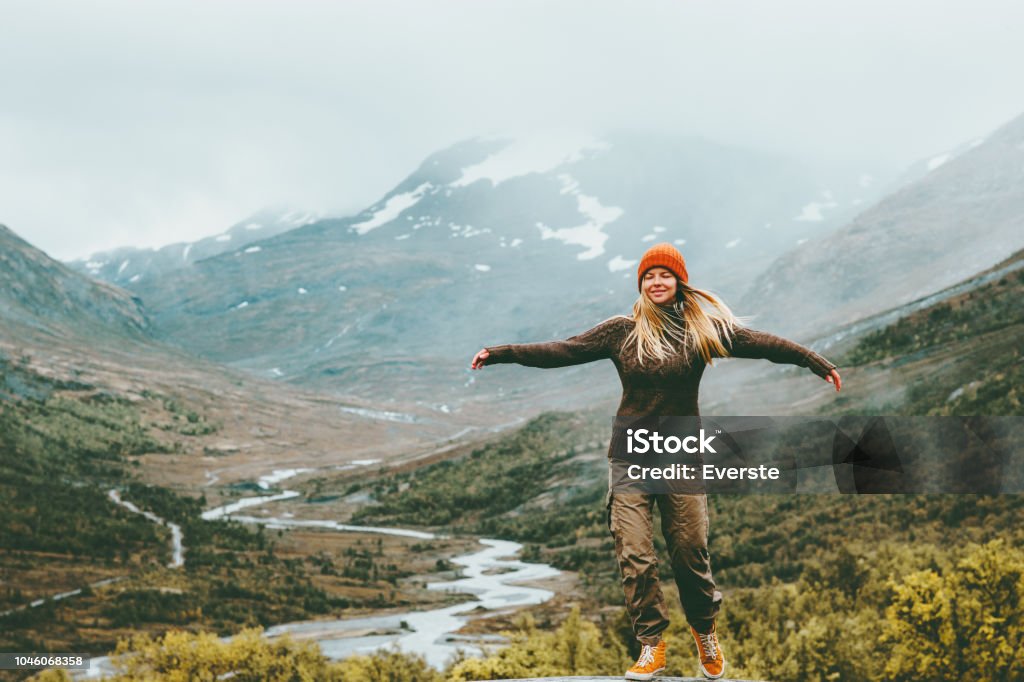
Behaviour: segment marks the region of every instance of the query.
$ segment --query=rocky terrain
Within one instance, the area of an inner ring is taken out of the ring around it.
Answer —
[[[761,323],[798,337],[819,337],[839,326],[912,301],[956,283],[991,266],[1024,246],[1024,116],[1020,116],[955,156],[942,154],[928,162],[925,174],[863,211],[841,229],[808,241],[779,258],[754,281],[743,298],[741,307],[759,310]]]

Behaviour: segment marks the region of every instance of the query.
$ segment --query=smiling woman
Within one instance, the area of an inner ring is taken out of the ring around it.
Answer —
[[[721,357],[759,358],[805,367],[840,389],[841,381],[834,365],[810,349],[780,337],[743,327],[727,305],[710,292],[690,286],[683,256],[672,244],[661,243],[646,251],[637,271],[639,296],[633,306],[633,316],[616,316],[581,334],[563,341],[492,346],[479,351],[471,361],[473,370],[498,362],[553,368],[610,358],[617,368],[624,391],[616,416],[623,417],[698,416],[698,386],[705,368]],[[681,600],[697,649],[702,674],[712,679],[723,676],[725,659],[715,630],[722,599],[712,576],[708,543],[708,507],[705,494],[628,494],[616,492],[610,486],[606,501],[608,526],[614,541],[627,608],[642,653],[626,674],[626,679],[647,680],[665,669],[666,644],[661,635],[669,625],[668,612],[659,584],[653,537],[653,508],[656,503],[661,511],[663,530]],[[609,457],[617,450],[617,436],[613,434]]]

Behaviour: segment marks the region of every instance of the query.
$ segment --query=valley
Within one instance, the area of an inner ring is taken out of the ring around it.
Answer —
[[[702,384],[701,411],[709,415],[1020,415],[1022,252],[1013,235],[1016,167],[1007,152],[1020,120],[863,208],[838,210],[837,193],[818,197],[803,170],[784,161],[680,139],[654,157],[674,179],[721,185],[730,197],[759,186],[765,197],[720,216],[698,195],[655,206],[650,198],[659,185],[619,187],[606,168],[633,166],[657,151],[659,142],[625,136],[582,147],[577,159],[536,172],[497,172],[506,141],[477,139],[439,151],[362,214],[343,217],[278,218],[266,234],[240,223],[194,252],[181,243],[141,265],[135,252],[65,266],[0,226],[0,642],[6,650],[81,651],[104,656],[132,633],[158,634],[175,628],[227,637],[251,625],[319,641],[336,660],[400,639],[440,669],[458,643],[470,649],[506,639],[526,609],[550,631],[582,613],[605,634],[629,641],[606,516],[607,441],[618,385],[608,363],[546,371],[492,367],[471,373],[468,360],[481,344],[564,338],[626,309],[636,292],[628,256],[656,239],[683,243],[707,283],[739,296],[741,283],[755,282],[742,307],[763,312],[768,332],[792,333],[835,361],[843,376],[843,393],[801,368],[737,359],[716,362]],[[784,631],[793,590],[819,597],[792,607],[824,628],[815,635],[827,641],[844,618],[858,629],[882,617],[902,582],[930,566],[947,571],[960,559],[948,551],[952,536],[983,548],[999,542],[1021,545],[1018,495],[950,496],[714,496],[711,501],[715,574],[739,609],[727,615],[731,646],[752,660]],[[876,260],[892,293],[843,304],[845,293],[822,285],[820,302],[801,295],[821,273],[817,245],[848,254],[873,253],[867,233],[886,227],[888,243],[917,239],[932,213],[913,206],[967,176],[985,184],[1002,201],[990,244],[961,244],[964,262],[939,279],[926,267],[896,277],[904,256]],[[866,675],[861,663],[875,648],[838,652],[828,674]],[[768,215],[776,230],[789,214],[790,231],[746,252]],[[721,176],[700,177],[701,158],[723,156]],[[668,564],[661,567],[669,599],[676,600]],[[667,227],[657,211],[686,218]],[[730,224],[744,224],[744,235],[725,234]],[[744,613],[775,613],[762,624]]]

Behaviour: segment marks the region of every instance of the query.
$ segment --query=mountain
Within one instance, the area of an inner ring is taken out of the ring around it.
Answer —
[[[742,299],[743,308],[760,312],[759,325],[797,337],[821,337],[837,326],[904,304],[951,285],[989,267],[1024,246],[1024,114],[983,139],[967,145],[958,155],[941,155],[928,161],[924,175],[856,216],[847,226],[804,243],[777,259],[750,287]]]
[[[204,518],[206,510],[236,501],[250,491],[282,492],[281,484],[327,479],[347,488],[355,479],[396,463],[442,453],[453,447],[468,447],[491,434],[464,415],[458,426],[445,414],[429,414],[398,399],[387,413],[364,401],[315,393],[220,366],[153,339],[138,302],[125,290],[76,273],[0,226],[0,576],[0,649],[109,653],[116,640],[145,632],[160,632],[188,623],[210,631],[236,632],[253,621],[275,623],[309,619],[344,610],[437,602],[425,589],[395,590],[400,576],[429,573],[451,554],[410,550],[414,537],[375,555],[381,572],[370,559],[365,580],[336,580],[343,564],[326,579],[319,553],[323,535],[291,536],[280,543],[235,521]]]
[[[797,242],[837,226],[877,190],[865,172],[820,172],[783,158],[701,140],[621,132],[601,138],[567,135],[550,138],[475,138],[434,153],[390,192],[357,216],[319,221],[194,263],[185,268],[126,284],[146,302],[158,335],[202,356],[291,382],[354,393],[376,400],[401,392],[448,410],[474,394],[476,377],[467,370],[468,359],[481,345],[565,337],[587,328],[612,314],[627,312],[636,295],[635,267],[641,252],[657,241],[674,241],[687,256],[693,284],[739,294],[741,284]],[[538,380],[496,371],[487,384],[534,403],[577,372],[571,369]]]
[[[900,186],[904,186],[921,179],[930,173],[951,160],[955,159],[985,142],[986,137],[982,136],[918,160],[905,169],[894,181],[894,189]]]
[[[205,415],[197,424],[220,423],[220,427],[208,438],[186,437],[172,456],[158,454],[145,462],[148,476],[198,487],[204,482],[201,461],[210,464],[213,455],[225,483],[293,465],[307,467],[316,462],[335,464],[339,458],[372,453],[375,458],[430,452],[446,444],[458,429],[462,435],[490,422],[463,413],[457,426],[448,414],[419,406],[400,397],[389,402],[387,410],[349,395],[326,396],[221,366],[152,337],[152,326],[137,298],[119,287],[89,278],[48,257],[5,227],[0,225],[0,402],[38,395],[33,385],[41,381],[70,386],[88,386],[85,402],[109,400],[139,407],[147,421],[157,412]],[[338,442],[347,444],[340,452]]]
[[[0,225],[0,323],[7,334],[18,328],[28,328],[51,336],[84,335],[100,333],[104,335],[119,334],[139,338],[148,333],[149,322],[138,298],[121,289],[83,276],[47,256],[20,238],[4,225]]]
[[[93,254],[88,257],[67,262],[68,266],[77,271],[105,281],[123,286],[137,282],[142,278],[155,276],[184,267],[199,260],[242,247],[248,244],[315,221],[320,217],[318,213],[291,209],[265,209],[234,225],[223,233],[191,242],[182,242],[152,249],[124,247]]]

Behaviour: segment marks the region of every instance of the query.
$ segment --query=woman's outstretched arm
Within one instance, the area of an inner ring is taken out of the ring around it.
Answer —
[[[621,341],[620,329],[627,318],[619,317],[612,317],[589,330],[565,340],[538,343],[497,345],[487,347],[477,353],[472,362],[472,368],[477,369],[486,365],[502,363],[515,363],[526,366],[545,368],[553,368],[575,365],[612,357]]]
[[[733,357],[756,359],[766,359],[772,362],[782,364],[791,364],[807,368],[823,379],[835,384],[838,391],[841,383],[835,364],[814,351],[793,341],[765,332],[737,326],[732,335],[724,334],[723,341]]]

